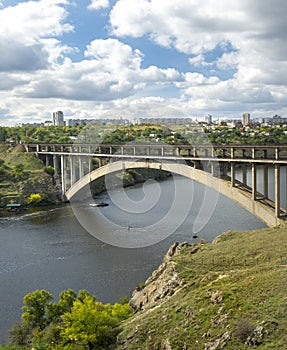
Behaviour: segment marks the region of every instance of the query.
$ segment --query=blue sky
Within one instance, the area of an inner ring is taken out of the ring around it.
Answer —
[[[162,116],[167,116],[169,108],[181,115],[200,118],[208,114],[218,117],[240,118],[242,112],[250,112],[252,116],[271,116],[275,114],[287,117],[286,95],[287,73],[287,53],[286,42],[287,24],[283,15],[287,9],[287,3],[282,0],[240,0],[208,0],[201,2],[194,0],[41,0],[28,1],[0,0],[0,125],[10,125],[51,119],[52,111],[62,110],[67,118],[88,118],[112,115],[115,110],[123,116],[153,116],[153,104],[157,113],[162,106]]]

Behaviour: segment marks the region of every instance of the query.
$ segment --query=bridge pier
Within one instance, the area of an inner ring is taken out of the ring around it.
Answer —
[[[268,184],[269,180],[269,176],[268,169],[269,171],[268,165],[264,165],[263,176],[263,180],[264,192],[263,190],[264,198],[267,199],[268,199],[269,193]]]
[[[93,158],[92,157],[88,157],[88,165],[89,173],[93,171]]]
[[[235,187],[235,163],[233,162],[231,162],[231,187]]]
[[[66,175],[67,177],[66,170],[67,172],[66,165],[66,159],[65,155],[61,155],[61,176],[62,192],[62,200],[66,199],[65,198],[66,186]]]
[[[70,156],[70,182],[72,186],[76,181],[76,171],[75,156]]]
[[[252,163],[252,198],[255,202],[257,198],[257,167],[255,163]]]
[[[84,175],[84,160],[82,156],[79,156],[79,179],[81,179]]]
[[[275,214],[278,219],[280,216],[280,166],[279,164],[275,164],[274,172],[275,174],[274,179],[275,177]]]
[[[227,177],[227,164],[226,162],[222,162],[221,165],[221,173],[224,179],[225,178]]]
[[[243,164],[242,165],[242,182],[245,187],[247,184],[247,168],[245,163]]]
[[[54,171],[55,175],[58,175],[59,173],[59,162],[58,157],[57,155],[53,155],[53,163]]]

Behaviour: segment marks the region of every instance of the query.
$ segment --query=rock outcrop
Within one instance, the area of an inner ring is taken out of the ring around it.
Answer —
[[[135,312],[144,310],[147,308],[151,308],[161,304],[180,289],[181,281],[175,269],[175,263],[170,259],[173,257],[181,253],[182,249],[191,245],[187,242],[179,244],[180,243],[175,243],[170,247],[163,260],[163,262],[152,274],[143,285],[138,287],[134,292],[130,300],[130,305],[134,310]]]

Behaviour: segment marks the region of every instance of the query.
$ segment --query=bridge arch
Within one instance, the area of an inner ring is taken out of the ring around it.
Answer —
[[[274,209],[268,207],[258,201],[254,201],[251,194],[236,187],[232,187],[230,182],[213,176],[210,173],[194,168],[182,163],[166,162],[158,162],[150,160],[142,161],[130,161],[126,160],[113,162],[94,170],[80,179],[67,190],[65,194],[67,200],[69,201],[81,190],[92,182],[106,175],[128,169],[143,168],[148,168],[166,171],[189,178],[211,188],[234,201],[246,209],[265,223],[270,227],[275,226],[283,222],[283,221],[274,216]]]

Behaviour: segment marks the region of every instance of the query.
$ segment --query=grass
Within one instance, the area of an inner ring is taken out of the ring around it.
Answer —
[[[51,186],[48,188],[42,185],[48,182],[47,178],[51,177],[44,172],[44,163],[33,154],[17,151],[17,148],[11,149],[6,148],[2,145],[0,145],[0,159],[4,160],[5,164],[1,167],[2,171],[0,174],[0,205],[4,206],[12,200],[25,204],[29,195],[35,192],[39,192],[45,194],[46,191],[57,191]],[[22,165],[22,170],[17,172],[17,166]]]
[[[259,326],[263,327],[264,336],[256,348],[261,349],[286,349],[287,335],[287,244],[286,246],[287,231],[286,227],[268,229],[244,232],[230,232],[221,236],[216,243],[201,245],[200,250],[195,254],[190,253],[192,248],[188,247],[179,255],[173,258],[176,264],[176,270],[182,280],[182,289],[165,302],[159,302],[158,308],[139,313],[126,323],[120,336],[121,344],[127,341],[128,345],[127,349],[160,349],[167,338],[172,349],[205,349],[207,343],[214,343],[217,337],[223,337],[224,333],[228,331],[228,340],[223,348],[229,350],[249,349],[251,345],[245,345],[246,335]]]

